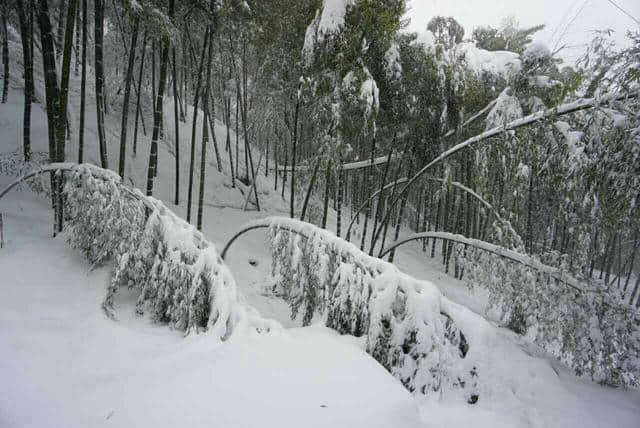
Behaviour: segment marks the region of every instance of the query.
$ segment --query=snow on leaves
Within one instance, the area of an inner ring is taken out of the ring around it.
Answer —
[[[321,318],[325,325],[342,333],[365,338],[366,351],[413,392],[424,394],[446,390],[462,390],[470,404],[477,401],[477,376],[475,369],[465,368],[465,358],[468,348],[467,341],[452,319],[446,314],[447,301],[431,283],[417,280],[400,272],[394,266],[379,259],[368,256],[349,243],[324,230],[307,223],[289,219],[271,218],[252,222],[247,227],[270,226],[269,241],[271,245],[274,292],[289,303],[293,319],[300,316],[304,325],[309,325],[313,319]]]
[[[168,324],[187,333],[207,331],[217,339],[225,340],[238,329],[267,331],[278,326],[275,322],[262,319],[255,310],[240,302],[235,281],[214,247],[192,226],[177,217],[160,202],[121,185],[119,176],[94,167],[78,166],[73,171],[65,187],[69,220],[70,244],[83,252],[92,263],[99,264],[114,259],[114,273],[103,304],[108,314],[114,316],[114,298],[120,286],[136,287],[140,291],[136,307],[137,314],[148,314],[156,321]]]
[[[563,284],[549,272],[506,259],[497,254],[456,243],[458,262],[464,266],[464,278],[469,285],[485,287],[489,292],[489,311],[495,311],[511,329],[521,334],[526,334],[542,347],[568,365],[578,376],[585,376],[604,384],[637,388],[640,384],[640,316],[633,308],[622,303],[622,299],[614,289],[588,290],[581,291]],[[563,256],[555,260],[542,260],[546,264],[559,266],[561,271],[569,271],[569,261]]]

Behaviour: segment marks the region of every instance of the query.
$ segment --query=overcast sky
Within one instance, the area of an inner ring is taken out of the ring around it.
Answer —
[[[408,0],[408,16],[411,20],[409,31],[424,31],[429,20],[435,15],[452,16],[465,27],[466,34],[470,35],[474,27],[481,25],[498,26],[504,17],[513,16],[520,22],[521,26],[530,26],[542,23],[546,24],[546,28],[535,39],[545,43],[551,48],[567,45],[563,53],[564,58],[571,60],[578,56],[587,42],[591,39],[593,30],[610,28],[616,31],[616,40],[620,43],[625,43],[624,35],[628,29],[640,31],[638,24],[634,20],[618,9],[608,0],[430,0]],[[612,0],[616,4],[640,21],[640,0]]]

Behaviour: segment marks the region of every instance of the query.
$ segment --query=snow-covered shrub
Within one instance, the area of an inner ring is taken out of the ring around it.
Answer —
[[[106,311],[113,316],[115,294],[121,286],[135,287],[140,291],[135,312],[149,314],[155,321],[165,323],[188,333],[208,330],[214,337],[224,340],[238,328],[266,331],[277,327],[277,323],[262,319],[257,312],[240,301],[234,279],[220,258],[216,249],[191,225],[178,218],[159,201],[123,186],[115,173],[90,166],[77,166],[70,175],[65,186],[66,203],[69,220],[67,224],[70,244],[84,253],[93,264],[114,260],[113,276],[103,304]]]
[[[640,317],[637,311],[623,303],[616,290],[603,288],[579,290],[554,278],[548,273],[479,249],[457,244],[457,255],[465,270],[464,280],[471,285],[486,288],[489,292],[489,310],[494,311],[513,329],[530,337],[541,346],[573,369],[578,376],[585,376],[604,384],[637,388],[640,384]],[[568,271],[568,266],[561,266],[559,272]]]
[[[474,368],[465,368],[464,360],[469,344],[446,311],[447,302],[432,283],[420,281],[402,273],[393,265],[367,255],[351,244],[322,229],[296,220],[272,218],[256,221],[270,226],[269,240],[272,252],[272,272],[275,292],[290,303],[292,318],[301,317],[303,325],[309,325],[314,318],[321,318],[324,325],[343,333],[365,338],[365,350],[396,377],[411,391],[423,394],[450,389],[462,390],[470,404],[477,400],[477,375]]]

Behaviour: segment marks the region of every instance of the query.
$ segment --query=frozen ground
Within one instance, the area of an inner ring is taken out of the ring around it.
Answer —
[[[262,232],[256,231],[242,237],[231,250],[227,261],[246,299],[266,317],[272,317],[291,329],[260,336],[234,336],[231,341],[220,345],[206,335],[184,338],[178,333],[133,315],[133,297],[122,293],[117,303],[118,321],[107,319],[100,308],[109,274],[108,266],[92,270],[81,256],[67,247],[64,236],[50,239],[51,215],[46,199],[23,189],[0,200],[5,226],[5,245],[0,254],[0,427],[85,427],[89,426],[140,427],[200,426],[215,427],[412,427],[416,426],[537,427],[637,427],[640,419],[640,393],[611,389],[578,379],[531,344],[483,317],[487,298],[483,292],[470,293],[465,286],[442,273],[439,264],[424,255],[415,244],[399,250],[395,263],[407,273],[434,282],[447,297],[460,304],[453,314],[470,343],[468,358],[474,362],[480,375],[480,402],[471,407],[456,397],[415,398],[360,348],[359,339],[341,336],[318,326],[300,328],[289,319],[286,305],[263,291],[270,262]],[[208,168],[204,234],[220,248],[244,222],[259,216],[285,214],[287,204],[273,189],[272,179],[261,178],[258,184],[265,211],[241,211],[245,195],[231,187],[226,161],[218,174],[212,156]],[[0,105],[0,154],[19,150],[21,139],[22,95],[19,81],[14,82],[9,104]],[[160,170],[155,193],[171,208],[173,191],[172,132],[168,144],[160,146]],[[128,175],[139,188],[146,177],[148,138],[142,137],[137,158],[129,160]],[[40,104],[34,107],[34,150],[46,151],[46,128]],[[86,160],[97,162],[97,145],[93,135],[95,111],[89,106]],[[188,156],[183,155],[181,186],[185,194]],[[75,161],[77,149],[74,137],[67,150],[67,160]],[[117,116],[111,116],[107,127],[114,132],[119,129]],[[224,141],[224,129],[218,124],[218,143]],[[174,211],[185,217],[184,200]],[[186,154],[189,138],[182,137],[182,153]],[[190,124],[184,124],[181,135],[189,136]],[[74,85],[71,100],[77,106],[77,89]],[[173,129],[171,117],[167,117],[166,129]],[[0,188],[10,180],[0,177]],[[117,160],[112,152],[111,165]]]

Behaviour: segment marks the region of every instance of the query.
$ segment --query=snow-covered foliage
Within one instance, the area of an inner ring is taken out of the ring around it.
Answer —
[[[499,96],[494,106],[490,111],[485,119],[486,125],[486,130],[503,125],[520,118],[524,115],[518,98],[513,95],[510,88],[506,88]]]
[[[4,176],[17,177],[33,170],[37,169],[48,160],[48,154],[43,152],[31,152],[31,161],[24,161],[23,155],[17,152],[10,152],[8,153],[0,154],[0,176]],[[42,180],[42,177],[37,176],[26,181],[25,183],[30,190],[39,193],[48,193],[49,189]]]
[[[277,328],[277,323],[263,319],[252,309],[241,302],[234,279],[220,258],[215,247],[190,225],[173,214],[160,202],[122,185],[119,176],[112,172],[82,165],[75,168],[65,185],[68,219],[69,241],[72,246],[81,250],[93,264],[114,260],[113,278],[103,304],[107,313],[114,316],[114,297],[121,286],[140,289],[136,309],[139,314],[148,313],[156,321],[166,323],[186,333],[208,331],[217,339],[225,340],[237,329],[252,329],[259,332]]]
[[[398,271],[395,266],[364,254],[353,245],[324,230],[300,221],[278,218],[268,218],[256,221],[256,225],[269,225],[274,292],[290,303],[292,318],[301,317],[303,325],[308,325],[317,316],[327,326],[343,333],[365,338],[366,351],[403,383],[411,391],[423,394],[454,389],[463,391],[467,400],[473,404],[477,399],[477,375],[475,368],[465,367],[464,360],[469,346],[464,336],[447,313],[447,301],[431,283],[417,280]]]
[[[456,45],[455,50],[456,59],[466,62],[464,63],[479,76],[485,73],[492,75],[499,76],[508,80],[512,75],[520,71],[522,66],[519,55],[513,52],[503,51],[489,51],[478,48],[471,43],[466,42]]]
[[[513,330],[526,335],[572,368],[577,375],[586,376],[595,381],[611,385],[637,388],[640,384],[640,316],[629,305],[623,304],[616,290],[600,289],[586,289],[581,291],[552,277],[548,272],[506,259],[486,251],[458,244],[456,250],[458,260],[464,267],[464,279],[471,286],[481,286],[489,291],[489,310],[499,315]],[[542,260],[549,264],[560,266],[560,273],[568,270],[568,259],[560,257],[556,260]]]
[[[309,63],[313,58],[313,52],[317,45],[325,42],[330,37],[338,32],[343,27],[348,7],[354,4],[354,0],[323,0],[322,9],[317,11],[315,18],[307,28],[304,43],[303,52]]]

